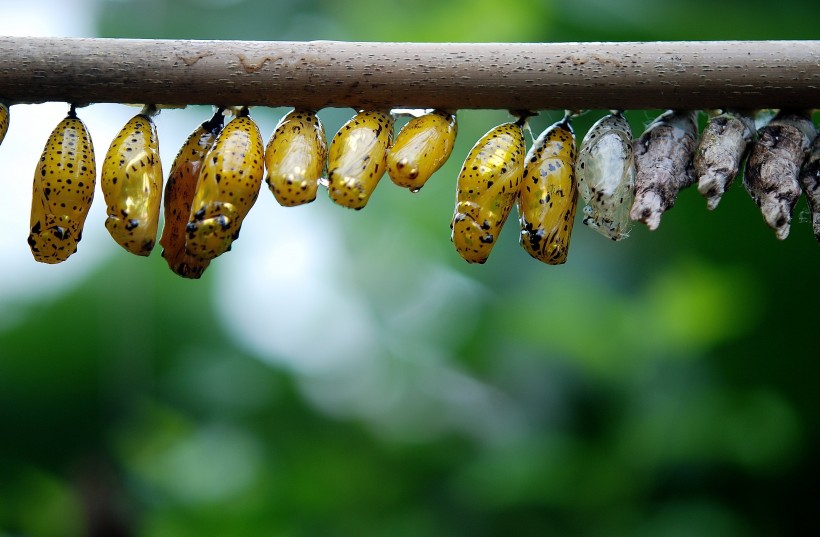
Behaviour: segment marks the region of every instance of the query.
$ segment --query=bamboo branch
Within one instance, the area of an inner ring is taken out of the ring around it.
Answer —
[[[198,104],[376,108],[380,107],[531,109],[636,109],[659,108],[694,109],[727,107],[744,108],[820,108],[820,41],[748,41],[617,43],[439,43],[269,42],[48,38],[0,37],[0,99],[12,102],[64,101],[77,103],[110,102],[169,104]]]

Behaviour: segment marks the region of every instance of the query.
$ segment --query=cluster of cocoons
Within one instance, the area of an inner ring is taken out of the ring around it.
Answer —
[[[457,131],[456,114],[437,110],[412,118],[394,138],[394,115],[388,111],[361,110],[341,128],[328,146],[323,126],[315,111],[296,109],[283,116],[266,145],[246,106],[232,110],[233,116],[227,124],[223,107],[191,133],[174,160],[163,190],[163,174],[154,119],[158,111],[155,106],[148,106],[129,120],[112,141],[103,161],[100,184],[107,210],[106,227],[115,242],[134,255],[149,256],[154,247],[164,198],[164,225],[159,242],[169,267],[182,277],[198,279],[213,259],[230,250],[240,231],[242,222],[257,200],[263,179],[281,206],[291,207],[313,202],[320,185],[326,186],[332,201],[357,211],[365,206],[386,171],[397,185],[417,193],[452,153]],[[96,171],[94,151],[88,131],[72,105],[67,117],[54,129],[43,151],[34,178],[29,244],[36,261],[53,264],[63,262],[76,251],[96,187]],[[8,126],[9,111],[4,103],[0,109],[0,142]]]
[[[672,208],[681,190],[696,183],[699,191],[707,199],[707,207],[713,211],[745,163],[744,186],[760,209],[766,223],[780,240],[788,236],[795,206],[800,196],[805,192],[812,215],[814,237],[820,242],[820,140],[809,110],[782,110],[776,112],[723,110],[713,111],[702,134],[698,129],[698,110],[668,110],[652,121],[638,138],[634,140],[629,124],[618,110],[599,119],[586,134],[577,150],[569,114],[540,134],[524,157],[523,117],[490,130],[470,151],[458,179],[457,204],[451,225],[452,239],[460,255],[469,262],[484,264],[513,205],[517,203],[520,226],[520,245],[533,257],[550,265],[566,262],[578,196],[584,199],[583,223],[614,242],[627,238],[633,222],[642,222],[652,231],[659,227],[663,213]]]
[[[485,263],[514,204],[519,214],[521,247],[532,257],[552,266],[566,262],[579,196],[584,200],[583,223],[610,240],[626,239],[635,220],[655,230],[663,213],[673,207],[681,190],[696,183],[712,211],[746,162],[743,183],[779,240],[787,238],[795,204],[804,191],[809,201],[815,236],[820,242],[820,140],[809,110],[752,111],[713,111],[702,134],[698,128],[698,111],[668,110],[655,119],[636,140],[621,111],[614,111],[595,122],[577,148],[570,114],[544,130],[527,150],[525,128],[529,112],[514,113],[518,119],[491,128],[469,151],[457,179],[455,207],[450,227],[457,254],[470,263]],[[394,112],[362,109],[327,143],[323,124],[314,110],[296,109],[283,116],[265,145],[247,107],[233,108],[228,123],[223,107],[191,133],[174,159],[163,191],[163,175],[155,124],[156,106],[145,106],[115,136],[103,160],[100,183],[107,210],[106,228],[118,244],[135,255],[148,256],[154,248],[164,198],[164,225],[159,242],[169,267],[183,278],[199,278],[213,259],[230,250],[244,219],[256,201],[264,178],[279,205],[291,207],[312,202],[323,185],[334,203],[356,210],[364,209],[385,172],[397,186],[418,192],[452,154],[458,128],[455,112],[438,109],[415,115],[394,135]],[[48,138],[34,175],[29,244],[35,260],[46,263],[60,263],[76,252],[96,186],[95,152],[88,131],[73,106]],[[9,125],[9,106],[0,102],[0,143]]]

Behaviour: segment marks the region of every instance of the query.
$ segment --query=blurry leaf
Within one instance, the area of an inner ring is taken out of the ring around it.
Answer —
[[[550,26],[549,11],[545,5],[524,0],[515,0],[501,4],[493,0],[457,0],[446,2],[439,2],[435,0],[397,0],[379,3],[374,12],[374,5],[363,0],[327,3],[328,10],[339,20],[344,21],[343,26],[348,32],[348,39],[355,40],[454,42],[482,42],[531,41],[541,31]]]
[[[527,341],[553,355],[565,354],[599,373],[616,374],[620,368],[634,366],[658,354],[669,356],[686,356],[706,349],[718,342],[733,338],[751,329],[756,309],[752,296],[744,291],[752,285],[747,271],[739,267],[716,267],[692,260],[682,260],[668,266],[665,271],[660,266],[654,277],[633,293],[613,288],[609,285],[578,278],[564,271],[538,285],[534,284],[524,295],[510,298],[510,311],[500,317],[505,320],[504,329],[522,342]],[[533,322],[520,322],[526,318]],[[620,367],[612,369],[615,362]]]
[[[642,521],[636,535],[643,537],[684,537],[692,535],[707,537],[738,537],[758,534],[736,514],[726,507],[718,503],[701,498],[695,499],[669,502],[662,506],[646,520]]]
[[[671,386],[665,391],[636,409],[621,431],[620,443],[624,454],[633,460],[633,465],[642,465],[647,474],[656,473],[661,466],[688,463],[741,465],[752,471],[764,473],[788,464],[796,454],[800,435],[800,429],[793,411],[776,394],[768,392],[734,392],[701,386],[697,390]]]
[[[13,480],[11,473],[5,473],[4,482],[0,487],[0,492],[5,492],[0,498],[0,535],[4,535],[3,528],[12,531],[11,535],[28,535],[40,537],[71,537],[85,535],[85,525],[83,509],[79,499],[68,483],[61,481],[54,476],[30,467],[16,468]],[[2,491],[7,487],[14,489]]]

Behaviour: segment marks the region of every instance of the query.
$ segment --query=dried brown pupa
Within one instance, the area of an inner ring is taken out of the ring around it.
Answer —
[[[781,110],[770,123],[758,130],[758,138],[752,147],[746,166],[744,177],[744,186],[760,209],[766,223],[774,230],[778,239],[784,240],[789,234],[793,211],[801,192],[800,183],[798,178],[800,169],[809,147],[816,134],[809,110]]]
[[[695,177],[692,161],[697,139],[697,111],[681,111],[669,110],[654,120],[634,144],[636,172],[635,185],[635,201],[630,212],[630,218],[636,221],[643,221],[652,231],[658,228],[663,213],[673,207],[680,190],[694,183]]]
[[[800,179],[812,216],[812,222],[813,230],[816,240],[820,243],[820,135],[815,137],[808,157],[801,170]]]
[[[698,191],[707,199],[707,208],[714,211],[723,195],[737,176],[742,159],[755,133],[755,123],[751,113],[742,111],[726,111],[711,118],[701,135],[693,161],[695,173],[698,179]]]

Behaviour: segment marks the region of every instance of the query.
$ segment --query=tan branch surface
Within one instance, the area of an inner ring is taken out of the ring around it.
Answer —
[[[743,41],[607,43],[480,43],[268,42],[47,38],[0,37],[0,99],[10,102],[66,101],[76,103],[111,102],[166,104],[197,104],[377,108],[381,107],[531,109],[637,109],[660,108],[695,109],[727,107],[746,108],[820,107],[820,41]]]

